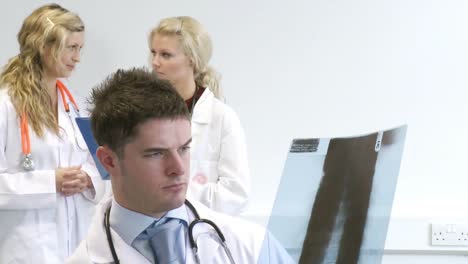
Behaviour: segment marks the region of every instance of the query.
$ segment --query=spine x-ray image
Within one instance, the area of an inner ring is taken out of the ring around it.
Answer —
[[[398,128],[354,137],[319,139],[294,139],[288,155],[268,227],[299,264],[316,264],[329,263],[352,264],[356,263],[371,264],[381,263],[403,149],[406,130],[406,125]]]

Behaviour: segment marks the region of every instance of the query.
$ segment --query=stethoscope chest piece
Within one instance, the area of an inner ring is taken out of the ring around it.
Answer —
[[[22,163],[22,167],[27,171],[32,171],[33,169],[34,171],[35,165],[30,153],[27,153],[24,158]]]

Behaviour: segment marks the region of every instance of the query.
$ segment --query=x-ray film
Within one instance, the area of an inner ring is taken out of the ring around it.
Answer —
[[[342,138],[296,139],[292,141],[275,201],[267,227],[283,245],[297,262],[303,264],[341,263],[352,264],[356,263],[369,264],[381,263],[386,237],[400,166],[406,132],[406,125],[398,128],[355,137]]]

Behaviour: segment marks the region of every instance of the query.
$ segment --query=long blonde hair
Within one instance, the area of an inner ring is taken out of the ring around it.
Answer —
[[[45,129],[49,129],[56,134],[59,132],[58,123],[51,97],[42,83],[44,71],[43,58],[44,60],[44,49],[46,46],[51,48],[52,59],[54,63],[59,63],[59,58],[65,47],[67,38],[71,33],[84,31],[84,25],[79,16],[56,4],[47,4],[33,11],[24,21],[17,37],[18,39],[20,50],[19,54],[10,59],[4,67],[0,77],[0,87],[7,88],[13,104],[19,116],[25,114],[30,125],[36,134],[41,138],[44,134]]]
[[[149,43],[151,47],[151,42],[155,34],[174,36],[177,36],[186,56],[192,60],[194,67],[194,75],[196,84],[203,87],[209,87],[209,88],[217,98],[222,98],[222,92],[219,83],[220,76],[212,67],[208,65],[212,55],[212,42],[210,36],[200,23],[192,17],[186,16],[164,18],[151,32],[149,38]]]

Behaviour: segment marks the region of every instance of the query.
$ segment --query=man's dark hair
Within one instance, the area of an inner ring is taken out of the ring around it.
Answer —
[[[171,119],[182,118],[190,120],[190,115],[184,101],[178,94],[169,82],[157,79],[154,74],[149,71],[142,68],[134,68],[127,70],[119,70],[112,74],[100,84],[93,88],[91,96],[88,100],[90,106],[92,132],[99,146],[107,146],[119,155],[123,155],[123,147],[136,136],[138,126],[151,119]]]

